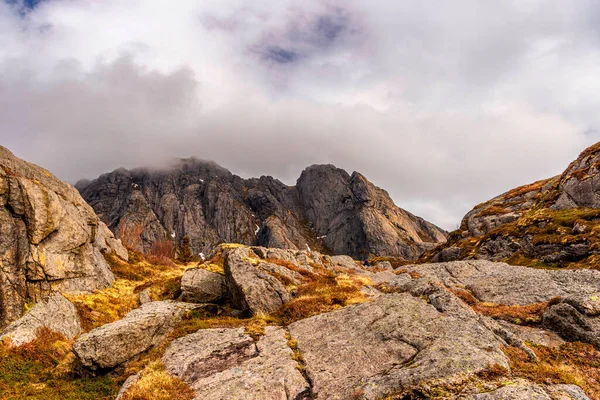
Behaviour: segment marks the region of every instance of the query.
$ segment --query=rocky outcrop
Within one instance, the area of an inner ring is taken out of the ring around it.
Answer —
[[[89,291],[110,286],[113,280],[113,275],[101,252],[114,252],[126,259],[127,253],[121,244],[96,216],[93,210],[81,197],[75,188],[61,181],[44,169],[19,159],[6,149],[0,146],[0,329],[23,315],[25,303],[40,301],[42,297],[54,291],[73,292]]]
[[[54,293],[44,298],[34,306],[29,312],[0,332],[0,341],[4,339],[10,339],[12,345],[19,346],[34,340],[39,336],[40,330],[44,328],[61,334],[68,339],[73,339],[82,332],[79,316],[76,307],[63,296],[58,293]]]
[[[187,383],[196,393],[196,399],[249,399],[260,400],[283,399],[303,399],[310,392],[310,386],[297,368],[297,364],[292,358],[292,350],[288,347],[284,329],[280,327],[266,327],[264,336],[256,342],[249,336],[244,333],[244,329],[206,329],[174,341],[166,351],[162,359],[167,371]]]
[[[462,259],[484,259],[522,265],[542,267],[546,266],[580,268],[594,267],[600,259],[600,242],[596,233],[600,227],[600,191],[597,184],[600,161],[600,142],[584,151],[560,176],[516,188],[477,206],[464,217],[458,230],[451,233],[447,243],[423,256],[421,261],[448,261]]]
[[[181,300],[185,302],[202,303],[219,303],[225,298],[225,280],[223,275],[205,270],[200,268],[193,268],[185,271],[181,281]]]
[[[127,361],[157,344],[172,330],[188,311],[200,307],[199,305],[170,301],[158,301],[147,303],[127,314],[123,319],[116,322],[104,325],[85,334],[74,342],[73,351],[82,365],[92,370],[101,370],[115,367]]]
[[[290,187],[273,178],[243,179],[213,163],[186,158],[166,170],[137,169],[130,171],[120,169],[91,181],[80,182],[77,186],[83,196],[113,231],[131,246],[143,252],[152,252],[157,243],[170,239],[179,244],[184,236],[189,236],[194,254],[207,253],[219,243],[227,242],[295,249],[311,249],[363,258],[370,254],[396,256],[414,260],[425,250],[445,241],[446,233],[434,225],[395,206],[387,192],[375,186],[359,173],[350,174],[331,165],[319,165],[308,167],[299,178],[296,186]]]

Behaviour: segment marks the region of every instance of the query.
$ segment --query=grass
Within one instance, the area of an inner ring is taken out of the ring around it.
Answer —
[[[121,319],[130,311],[139,306],[139,293],[148,288],[150,292],[150,297],[155,300],[175,299],[179,294],[181,277],[188,266],[175,264],[161,265],[152,265],[138,256],[132,257],[132,261],[126,262],[114,256],[106,255],[107,260],[111,266],[116,279],[112,287],[97,291],[91,294],[71,295],[64,295],[76,306],[85,332],[105,324]]]
[[[297,296],[289,302],[283,305],[274,315],[283,325],[287,325],[298,320],[319,314],[336,310],[345,306],[362,303],[366,301],[370,298],[361,291],[362,287],[371,283],[365,278],[360,276],[343,274],[336,275],[330,271],[321,271],[320,273],[314,274],[311,280],[307,283],[297,288]]]
[[[108,377],[86,378],[77,378],[73,370],[73,356],[70,350],[72,343],[59,334],[53,332],[46,329],[42,329],[37,340],[19,347],[14,347],[6,343],[0,343],[0,391],[3,400],[111,400],[115,398],[121,383],[114,379]]]
[[[183,381],[167,373],[163,364],[159,361],[153,361],[144,369],[139,378],[127,391],[122,398],[124,400],[193,400],[195,396],[194,391]]]
[[[478,313],[496,319],[501,319],[519,325],[535,325],[541,322],[543,313],[551,306],[561,301],[558,297],[547,302],[543,302],[526,305],[507,305],[488,302],[482,302],[475,298],[469,291],[462,289],[451,289],[450,291],[470,306]]]
[[[503,350],[509,359],[513,376],[525,378],[541,384],[572,384],[580,386],[591,399],[600,400],[600,352],[591,345],[578,342],[563,343],[559,348],[551,348],[529,344],[527,345],[534,350],[540,362],[532,362],[523,350],[513,347],[508,347]]]

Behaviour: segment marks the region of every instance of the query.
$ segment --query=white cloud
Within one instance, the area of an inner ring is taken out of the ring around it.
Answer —
[[[473,205],[519,184],[558,174],[583,148],[598,139],[600,95],[597,67],[600,56],[597,23],[600,13],[594,1],[514,1],[401,2],[377,1],[222,1],[214,2],[147,0],[47,0],[23,16],[14,7],[0,2],[0,141],[22,157],[42,165],[71,182],[117,168],[161,163],[172,157],[191,156],[212,159],[242,176],[272,174],[291,184],[307,164],[331,162],[350,171],[358,170],[390,193],[399,205],[450,230]]]

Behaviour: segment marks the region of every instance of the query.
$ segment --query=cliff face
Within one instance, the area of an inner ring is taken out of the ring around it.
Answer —
[[[478,258],[534,266],[575,267],[593,267],[600,259],[600,240],[597,235],[600,231],[600,142],[587,149],[559,176],[516,188],[477,206],[464,217],[460,229],[450,234],[448,242],[441,247],[424,255],[423,260],[450,260]]]
[[[337,254],[349,254],[355,257],[365,257],[370,254],[398,256],[415,260],[424,250],[445,241],[445,231],[395,206],[389,195],[356,172],[352,175],[331,165],[316,165],[305,169],[295,185],[290,187],[267,175],[257,179],[242,179],[214,163],[187,158],[166,170],[135,169],[131,171],[120,169],[92,181],[81,182],[76,185],[83,197],[116,235],[123,238],[130,246],[147,253],[161,241],[172,240],[176,245],[185,236],[189,236],[194,253],[207,253],[217,244],[227,242],[295,249],[309,248]]]
[[[76,292],[103,288],[112,284],[113,275],[102,255],[102,251],[115,252],[126,259],[127,251],[103,223],[99,221],[91,207],[85,203],[75,188],[59,180],[44,169],[19,159],[0,145],[0,328],[22,315],[27,302],[37,302],[44,295],[54,291]]]

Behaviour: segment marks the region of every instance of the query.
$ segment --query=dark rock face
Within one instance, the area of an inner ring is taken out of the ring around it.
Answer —
[[[423,261],[444,261],[464,259],[484,259],[522,265],[539,266],[547,265],[561,267],[593,267],[600,258],[600,241],[595,233],[600,227],[600,188],[597,183],[600,178],[600,142],[585,150],[560,176],[516,188],[477,206],[464,217],[460,228],[450,234],[448,242],[423,256]]]
[[[0,329],[21,316],[25,309],[25,303],[29,301],[38,302],[44,296],[54,291],[71,292],[89,291],[110,286],[113,281],[113,275],[101,252],[115,252],[123,258],[127,258],[127,251],[94,213],[92,209],[81,197],[75,188],[61,181],[44,169],[19,159],[0,145]]]
[[[290,187],[271,177],[262,177],[258,179],[242,179],[214,163],[187,158],[168,169],[157,171],[138,169],[130,171],[120,169],[91,181],[79,182],[77,188],[111,230],[127,244],[143,252],[151,252],[158,241],[171,240],[178,244],[184,236],[189,236],[194,254],[207,253],[217,244],[227,242],[295,249],[312,249],[364,258],[370,254],[398,256],[414,260],[425,250],[445,241],[445,231],[397,207],[386,192],[376,187],[358,172],[351,175],[331,165],[317,165],[305,169],[295,187]]]

